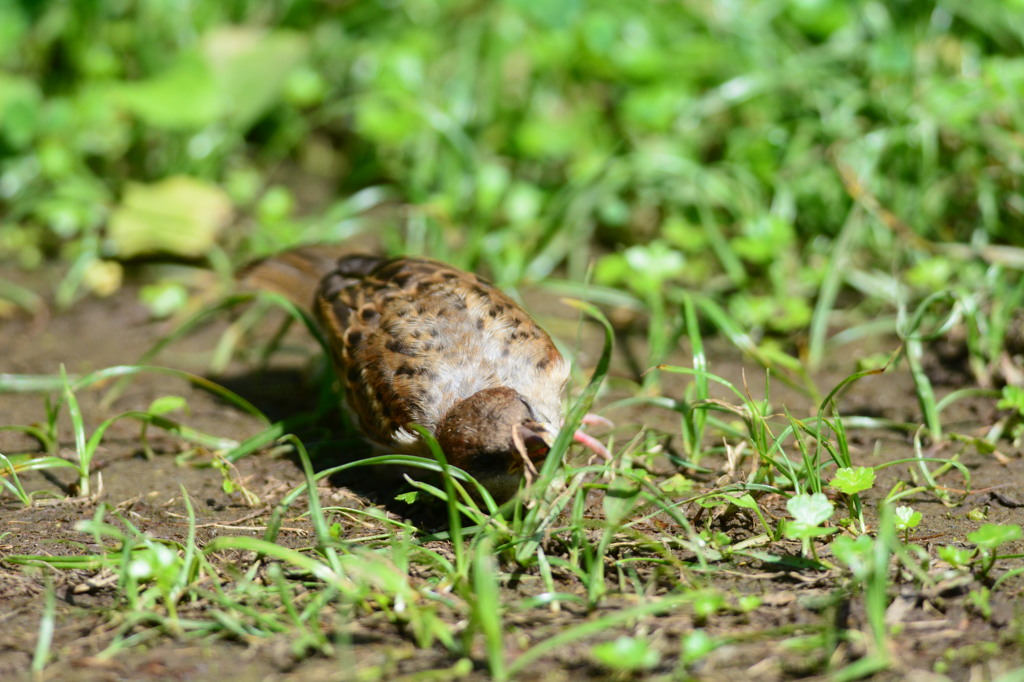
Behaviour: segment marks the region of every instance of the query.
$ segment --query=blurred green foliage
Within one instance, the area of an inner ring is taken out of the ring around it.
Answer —
[[[28,267],[58,255],[85,273],[90,263],[156,253],[191,258],[223,249],[235,263],[303,241],[336,240],[374,228],[392,251],[427,253],[469,267],[485,267],[503,284],[547,277],[564,264],[571,279],[582,279],[596,256],[598,283],[636,291],[668,282],[734,296],[729,310],[743,324],[784,331],[805,326],[842,233],[846,267],[910,272],[923,287],[973,272],[934,264],[933,242],[1024,246],[1021,133],[1024,128],[1024,3],[1019,0],[801,0],[666,2],[643,0],[325,2],[321,0],[174,2],[167,0],[7,0],[0,9],[0,256]],[[865,293],[874,279],[860,275],[844,283]]]

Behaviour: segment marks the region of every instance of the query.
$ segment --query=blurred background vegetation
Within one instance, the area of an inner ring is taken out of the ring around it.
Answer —
[[[865,319],[915,302],[940,289],[964,292],[1015,290],[1024,261],[1024,135],[1024,0],[763,0],[550,0],[306,0],[187,2],[175,0],[0,1],[0,259],[27,270],[56,259],[63,263],[57,303],[118,290],[127,264],[158,261],[193,263],[226,275],[239,263],[305,241],[339,241],[369,229],[393,252],[422,253],[487,272],[504,287],[527,282],[592,282],[590,297],[657,312],[681,302],[671,292],[693,291],[720,303],[737,326],[768,336],[845,324],[835,312],[857,309]],[[167,313],[189,292],[178,283],[155,311]]]

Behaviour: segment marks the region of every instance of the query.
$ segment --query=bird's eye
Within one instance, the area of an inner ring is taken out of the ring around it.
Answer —
[[[519,399],[526,409],[529,419],[536,420],[536,417],[533,410],[531,406],[525,399],[520,396]]]

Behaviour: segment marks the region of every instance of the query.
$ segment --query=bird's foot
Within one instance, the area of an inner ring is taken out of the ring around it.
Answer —
[[[612,461],[612,456],[605,446],[592,436],[584,432],[581,428],[574,433],[574,441],[589,449],[606,461]],[[582,418],[582,424],[591,426],[598,425],[609,427],[613,426],[613,422],[597,414],[589,413]]]

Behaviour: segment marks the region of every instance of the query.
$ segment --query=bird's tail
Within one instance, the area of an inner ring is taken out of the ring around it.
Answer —
[[[275,292],[285,297],[305,312],[311,312],[315,297],[322,279],[337,267],[338,259],[346,254],[351,253],[352,249],[339,246],[316,245],[301,247],[274,255],[246,266],[238,276],[239,281],[248,288]]]

